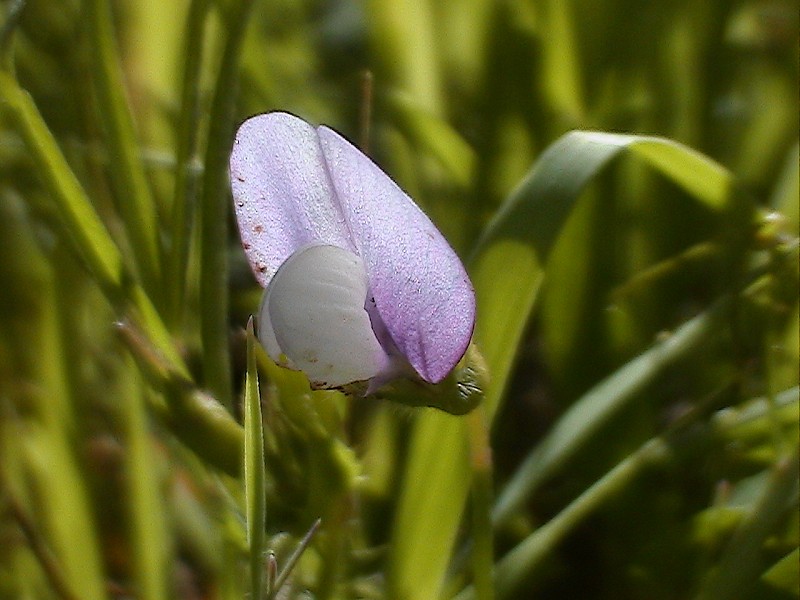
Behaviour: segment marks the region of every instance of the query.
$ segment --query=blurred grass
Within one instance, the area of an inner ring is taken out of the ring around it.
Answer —
[[[263,532],[280,570],[318,517],[323,522],[282,587],[287,597],[427,599],[443,597],[510,598],[798,598],[797,549],[798,363],[798,13],[789,0],[602,1],[534,0],[432,2],[279,0],[268,2],[189,0],[180,3],[28,0],[2,3],[0,94],[0,561],[0,598],[241,598],[259,581],[258,496],[245,491],[244,439],[256,440],[252,401],[245,432],[242,399],[247,359],[243,326],[258,300],[230,219],[224,168],[235,124],[251,114],[279,108],[334,127],[353,140],[361,139],[362,72],[374,76],[370,153],[427,211],[469,265],[479,302],[476,343],[491,372],[484,407],[464,418],[308,389],[303,377],[277,369],[259,354],[267,516]],[[728,307],[683,350],[668,358],[663,351],[724,299]],[[641,380],[637,365],[651,357],[659,366]]]

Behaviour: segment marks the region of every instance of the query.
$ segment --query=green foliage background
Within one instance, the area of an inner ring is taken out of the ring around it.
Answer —
[[[5,0],[2,5],[0,103],[0,598],[431,598],[776,599],[800,598],[798,474],[798,15],[796,3],[785,0],[694,1],[568,0],[195,0],[189,1]],[[304,376],[276,368],[244,333],[261,293],[248,271],[230,214],[226,167],[235,125],[250,115],[279,108],[333,127],[361,145],[431,216],[468,265],[479,301],[472,365],[486,365],[485,401],[467,416],[308,389]]]

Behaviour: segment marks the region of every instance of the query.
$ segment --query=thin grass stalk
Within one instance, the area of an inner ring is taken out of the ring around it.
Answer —
[[[181,96],[181,111],[177,131],[176,174],[172,208],[170,248],[166,263],[167,303],[168,324],[174,331],[180,327],[183,314],[183,306],[187,283],[186,276],[191,237],[192,209],[196,200],[198,175],[194,171],[194,162],[197,147],[200,111],[200,85],[205,26],[208,14],[209,0],[193,0],[190,4],[186,28],[185,59]]]
[[[250,563],[250,597],[254,600],[261,600],[264,596],[264,549],[266,510],[265,468],[264,457],[264,441],[260,391],[256,364],[255,347],[256,341],[253,329],[253,320],[251,316],[247,326],[247,367],[244,400],[244,425],[245,437],[243,461],[246,513],[246,524]]]
[[[9,71],[0,71],[0,94],[3,99],[3,107],[12,120],[27,147],[37,171],[53,201],[77,251],[98,283],[110,297],[118,299],[126,276],[121,254],[96,212],[90,200],[63,155],[56,141],[29,94],[21,88]]]
[[[26,0],[12,0],[8,5],[5,12],[5,21],[0,29],[0,68],[11,71],[13,67],[13,55],[11,50],[14,37],[14,33],[19,23],[20,18],[26,4]]]
[[[545,439],[527,457],[500,494],[493,511],[493,521],[496,525],[505,522],[540,485],[583,446],[591,436],[669,366],[707,339],[728,309],[729,303],[727,298],[720,301],[711,309],[686,322],[668,338],[628,363],[592,388],[565,413]]]
[[[500,599],[510,597],[549,557],[554,547],[586,517],[625,487],[646,467],[666,457],[670,451],[667,443],[662,438],[653,438],[627,457],[589,488],[546,524],[538,529],[512,550],[497,563],[494,577],[496,596]],[[469,587],[457,596],[455,600],[471,600],[477,597],[474,588]]]
[[[69,399],[70,390],[65,363],[65,348],[55,287],[56,271],[48,256],[41,251],[35,231],[27,220],[24,206],[13,192],[7,190],[0,201],[0,280],[4,282],[0,296],[0,310],[4,318],[0,323],[0,352],[3,356],[3,375],[0,379],[0,408],[4,433],[12,443],[0,446],[0,483],[20,505],[15,517],[30,539],[36,556],[56,590],[67,590],[81,598],[102,598],[104,577],[96,526],[87,481],[82,477],[81,458],[74,445],[76,413]],[[52,555],[41,550],[52,547]]]
[[[317,519],[311,526],[290,556],[280,573],[278,574],[267,600],[274,600],[286,582],[315,535],[321,524],[321,519]]]
[[[72,564],[65,564],[65,555],[52,529],[42,527],[40,503],[26,473],[23,449],[30,430],[44,428],[52,432],[51,447],[60,449],[54,460],[64,459],[65,455],[56,442],[62,438],[70,439],[75,433],[75,415],[68,397],[68,383],[58,301],[55,291],[57,280],[47,258],[41,251],[21,198],[8,188],[0,196],[0,278],[3,284],[0,296],[0,348],[5,376],[0,379],[0,492],[9,517],[20,529],[28,548],[11,553],[28,558],[27,549],[32,553],[48,584],[60,599],[78,599],[77,589],[88,589],[75,580]],[[90,547],[86,556],[85,574],[90,577],[95,570]],[[19,585],[15,593],[22,595],[23,586]]]
[[[3,494],[3,499],[10,517],[20,530],[27,544],[42,570],[55,595],[62,600],[80,600],[79,596],[72,590],[70,582],[66,579],[59,562],[38,528],[36,523],[27,512],[22,502],[17,499],[5,483],[2,471],[0,468],[0,490]]]
[[[120,252],[96,212],[31,98],[18,84],[10,73],[0,70],[0,93],[5,100],[4,107],[25,142],[30,156],[63,222],[63,233],[118,313],[132,316],[147,342],[147,350],[156,357],[162,369],[156,376],[168,375],[170,379],[161,382],[170,387],[172,378],[180,379],[179,391],[168,395],[171,403],[165,406],[157,403],[152,406],[177,436],[193,449],[235,476],[240,470],[240,450],[243,436],[242,430],[228,414],[220,410],[218,403],[201,392],[185,388],[192,383],[188,369],[176,350],[166,329],[149,296],[125,269]]]
[[[94,86],[98,104],[98,111],[106,137],[110,159],[109,168],[116,195],[117,206],[124,221],[135,259],[135,266],[147,291],[158,305],[161,280],[159,232],[156,204],[148,183],[135,130],[133,116],[125,94],[125,87],[112,27],[111,7],[106,0],[86,0],[85,7],[87,14],[87,24],[92,50]]]
[[[170,565],[174,562],[172,543],[162,494],[155,446],[150,434],[144,394],[151,393],[145,386],[132,360],[128,358],[125,365],[128,372],[122,380],[124,397],[120,398],[120,422],[123,426],[127,450],[125,457],[127,492],[128,528],[132,543],[138,597],[144,600],[166,600],[169,596]]]
[[[201,210],[201,272],[200,276],[201,332],[203,351],[203,368],[205,384],[225,407],[232,408],[231,369],[228,348],[228,287],[227,250],[228,196],[227,165],[232,143],[239,61],[247,25],[254,0],[240,0],[229,13],[228,34],[223,52],[210,113],[209,139],[205,158]]]
[[[780,456],[772,468],[769,481],[751,511],[740,524],[726,548],[718,564],[709,574],[695,600],[734,600],[742,597],[755,583],[762,567],[761,556],[764,543],[773,531],[776,524],[790,511],[796,511],[798,499],[800,495],[800,482],[798,470],[798,448]]]
[[[377,73],[386,77],[388,86],[398,88],[411,96],[418,107],[425,112],[440,116],[444,112],[443,95],[440,66],[440,55],[437,51],[437,34],[433,28],[433,8],[430,0],[368,0],[365,5],[373,52],[382,69]]]
[[[493,530],[491,519],[491,511],[493,495],[492,474],[492,452],[489,437],[488,419],[486,414],[485,407],[481,405],[464,418],[468,419],[470,447],[470,462],[472,466],[471,513],[472,535],[473,544],[472,551],[472,562],[473,582],[477,600],[494,600],[494,590],[492,575],[494,569]]]

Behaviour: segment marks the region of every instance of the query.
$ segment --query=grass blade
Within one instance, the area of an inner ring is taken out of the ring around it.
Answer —
[[[15,123],[20,134],[23,138],[48,192],[52,198],[79,254],[104,290],[118,292],[125,278],[122,256],[93,207],[89,199],[68,163],[30,96],[22,89],[12,75],[6,71],[0,71],[0,93],[4,100],[4,106]]]
[[[4,104],[24,141],[62,220],[65,239],[69,240],[111,303],[122,313],[130,312],[161,361],[184,381],[190,381],[188,369],[179,355],[161,318],[145,290],[135,282],[125,268],[120,252],[71,169],[31,98],[18,84],[10,73],[0,70],[0,92],[5,100]],[[233,441],[220,446],[224,448],[240,448],[241,429],[232,420],[228,414],[222,416],[204,394],[180,394],[181,405],[170,407],[164,418],[190,447],[215,448],[208,444],[208,435]],[[238,454],[229,460],[224,456],[217,462],[233,473],[238,472],[238,466],[233,468],[229,465],[241,463]],[[199,437],[195,436],[197,428],[204,433]]]
[[[432,115],[442,115],[442,89],[439,54],[437,50],[436,35],[432,28],[432,3],[428,1],[406,0],[387,2],[380,0],[370,0],[365,7],[372,45],[381,68],[377,72],[378,77],[384,78],[390,87],[399,89],[409,94],[422,110]]]
[[[563,136],[544,152],[516,191],[507,199],[479,242],[470,262],[470,271],[477,296],[479,316],[476,325],[475,338],[488,366],[491,382],[486,391],[485,403],[489,424],[493,420],[510,377],[517,351],[545,275],[544,269],[551,250],[586,186],[616,158],[627,153],[633,153],[649,165],[694,194],[697,199],[713,209],[722,209],[730,197],[732,178],[724,168],[706,157],[674,141],[653,137],[574,131]],[[464,424],[439,415],[423,414],[418,417],[410,446],[408,462],[394,530],[390,581],[411,589],[393,588],[395,592],[408,598],[428,598],[436,595],[443,580],[466,502],[470,480]],[[433,493],[446,484],[447,493]]]
[[[125,454],[129,495],[128,508],[130,515],[129,526],[133,549],[138,596],[144,600],[166,600],[169,596],[168,587],[170,566],[173,562],[171,543],[157,468],[157,459],[148,428],[148,420],[143,395],[145,393],[143,383],[130,358],[128,362],[129,375],[120,381],[125,386],[124,397],[120,398],[122,417],[120,421],[125,427],[127,450]]]
[[[797,510],[797,501],[800,496],[800,471],[798,471],[798,453],[796,448],[791,455],[783,456],[773,467],[770,479],[755,507],[739,526],[715,569],[711,571],[695,600],[731,600],[742,597],[743,592],[755,584],[763,567],[759,559],[763,544],[781,518],[785,516],[789,510]]]
[[[186,285],[186,273],[191,237],[192,208],[194,204],[198,177],[192,170],[197,144],[199,122],[200,84],[204,38],[203,33],[209,6],[208,0],[194,0],[190,4],[185,37],[186,50],[181,97],[181,110],[178,128],[178,145],[176,155],[176,174],[172,205],[171,224],[171,248],[166,265],[166,281],[170,281],[168,303],[169,324],[176,328],[180,326]]]
[[[467,427],[465,418],[456,417],[437,411],[429,411],[419,415],[410,440],[410,453],[401,489],[402,493],[393,526],[393,536],[390,548],[389,581],[390,597],[409,599],[435,598],[441,586],[455,539],[466,499],[470,478],[467,447]]]
[[[553,548],[580,522],[625,486],[646,467],[666,456],[670,450],[661,438],[654,438],[646,443],[638,450],[627,457],[594,484],[555,517],[538,529],[507,554],[497,563],[495,571],[495,588],[498,599],[510,597],[522,582],[526,580],[544,560],[548,558]],[[470,600],[475,597],[473,588],[468,588],[457,596],[457,600]]]
[[[684,324],[667,338],[625,365],[590,390],[570,407],[548,434],[527,457],[500,494],[493,511],[493,519],[496,525],[502,523],[518,509],[546,478],[554,473],[585,444],[587,440],[670,365],[688,353],[705,340],[719,322],[728,303],[721,303]]]
[[[227,37],[217,78],[210,116],[210,127],[204,165],[203,192],[201,203],[201,273],[200,277],[201,319],[201,331],[205,384],[222,404],[230,409],[232,405],[230,358],[228,350],[228,295],[227,254],[221,250],[227,247],[227,216],[229,212],[227,166],[233,139],[233,124],[239,61],[253,0],[239,0],[229,14]]]
[[[321,519],[317,519],[311,526],[297,546],[287,561],[280,573],[275,580],[268,600],[273,600],[278,594],[312,540],[321,525]]]
[[[249,546],[251,593],[250,597],[254,600],[259,600],[263,597],[264,561],[264,549],[266,509],[264,442],[261,402],[255,354],[255,336],[253,330],[253,320],[251,316],[247,326],[247,367],[244,397],[244,464],[243,468],[245,493],[247,538]]]
[[[113,157],[109,166],[117,197],[117,205],[125,223],[136,260],[136,266],[146,288],[151,295],[161,289],[159,231],[156,207],[142,163],[132,115],[125,95],[125,90],[112,28],[111,8],[107,0],[89,0],[85,6],[93,51],[90,53],[94,61],[92,70],[102,123],[107,138],[109,155]]]

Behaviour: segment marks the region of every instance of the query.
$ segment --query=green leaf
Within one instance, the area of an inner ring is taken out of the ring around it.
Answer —
[[[62,220],[65,239],[71,241],[76,252],[85,262],[90,272],[111,303],[121,312],[130,312],[170,374],[176,374],[185,382],[190,380],[189,372],[149,296],[125,269],[121,254],[67,162],[57,143],[31,98],[8,72],[0,70],[0,91],[5,101],[2,107],[8,111],[25,143],[49,194]],[[224,449],[217,453],[222,460],[217,463],[233,474],[238,469],[232,468],[227,449],[240,447],[241,430],[228,414],[223,414],[201,393],[178,394],[181,403],[169,407],[164,417],[179,437],[201,454],[204,447],[216,452],[214,445],[208,445],[208,435],[218,436]],[[238,464],[238,452],[234,462]]]
[[[209,0],[197,0],[190,3],[186,26],[185,41],[185,59],[181,92],[181,109],[177,132],[176,170],[171,215],[171,247],[165,267],[165,281],[169,282],[167,310],[169,324],[176,328],[181,322],[187,278],[186,273],[191,242],[191,226],[197,191],[198,177],[192,168],[198,143],[200,111],[200,85],[205,27],[210,5]]]
[[[455,183],[466,188],[472,180],[476,162],[475,152],[457,132],[443,120],[417,106],[409,95],[398,92],[388,97],[388,103],[404,133],[413,147],[427,150],[446,170]]]
[[[425,599],[437,597],[456,537],[470,478],[467,456],[467,425],[465,419],[436,411],[428,411],[417,418],[410,440],[411,452],[400,488],[401,495],[393,525],[393,534],[390,550],[388,581],[389,597],[408,599]]]
[[[106,598],[104,576],[97,532],[91,508],[89,491],[76,459],[71,450],[64,431],[31,423],[23,435],[19,435],[21,459],[25,462],[27,483],[31,486],[31,498],[42,504],[41,522],[48,534],[59,564],[70,587],[80,599],[97,600]]]
[[[90,71],[93,76],[98,102],[98,111],[106,137],[110,157],[109,168],[116,191],[118,209],[124,221],[136,260],[136,267],[145,286],[151,296],[162,289],[158,222],[155,202],[148,183],[141,157],[140,146],[137,140],[132,114],[125,95],[125,89],[112,24],[111,6],[107,0],[90,0],[85,3],[86,20],[91,38],[93,67]]]
[[[69,341],[65,339],[55,266],[43,252],[20,199],[7,189],[0,197],[0,277],[4,285],[0,297],[0,353],[3,357],[0,368],[0,492],[11,516],[17,521],[29,547],[39,564],[35,571],[46,575],[49,586],[63,598],[104,598],[105,577],[89,488],[84,471],[85,454],[76,448],[75,440],[78,412],[70,392]],[[6,593],[18,596],[23,588],[12,582]]]
[[[543,481],[557,471],[570,458],[605,424],[660,375],[670,365],[694,349],[705,340],[719,323],[728,303],[723,303],[692,319],[680,327],[664,340],[622,367],[594,387],[572,405],[548,433],[529,454],[504,488],[495,505],[493,516],[495,523],[501,523],[510,517],[535,491]]]
[[[547,33],[541,36],[542,44],[542,86],[551,106],[558,111],[572,123],[579,123],[585,120],[585,107],[580,47],[577,39],[576,22],[574,15],[573,3],[559,0],[550,0],[541,4],[543,19],[542,27]]]
[[[436,33],[433,29],[433,6],[429,0],[401,0],[390,2],[371,0],[365,4],[369,34],[378,67],[377,76],[386,81],[390,89],[399,89],[410,94],[423,110],[433,115],[442,115],[442,86],[439,54],[437,50]]]
[[[668,454],[668,447],[661,438],[653,438],[624,459],[554,517],[527,537],[510,551],[496,564],[494,578],[497,599],[511,597],[518,588],[549,556],[555,546],[585,518],[626,486],[646,467],[660,460]],[[473,588],[467,588],[457,596],[457,600],[472,600],[475,596]]]
[[[544,152],[517,189],[505,202],[479,242],[469,264],[478,304],[478,316],[475,335],[476,343],[486,361],[491,382],[486,389],[486,408],[490,424],[496,413],[510,377],[517,351],[544,277],[544,269],[551,250],[586,186],[616,158],[625,154],[634,155],[690,192],[702,203],[716,210],[724,209],[731,193],[732,177],[724,168],[708,158],[672,140],[646,136],[621,135],[587,131],[574,131],[563,136]],[[466,502],[470,482],[464,426],[456,420],[423,413],[415,425],[393,536],[393,555],[390,581],[409,589],[391,588],[396,596],[410,599],[435,597],[442,584]],[[431,492],[446,483],[448,493],[436,494]],[[420,537],[425,540],[425,550],[418,549]]]
[[[149,296],[125,269],[121,253],[66,160],[57,143],[31,98],[8,72],[0,71],[0,91],[20,134],[23,138],[52,201],[61,218],[66,239],[70,240],[77,253],[85,262],[89,270],[110,301],[117,307],[132,306],[142,327],[158,351],[176,372],[188,377],[188,371],[176,351],[165,327]]]
[[[798,452],[796,447],[793,452],[778,460],[771,471],[769,480],[752,511],[744,519],[733,536],[715,568],[711,570],[695,600],[727,600],[741,597],[743,591],[755,585],[761,572],[760,555],[764,543],[776,525],[791,510],[796,511],[798,498],[800,498],[800,472],[798,472]]]
[[[771,566],[761,577],[762,582],[774,589],[785,591],[788,594],[793,594],[796,598],[800,593],[800,569],[797,568],[800,561],[800,548],[796,548]]]
[[[203,360],[204,383],[228,410],[233,406],[228,345],[228,278],[226,249],[228,240],[227,219],[229,212],[229,187],[227,166],[233,141],[234,110],[237,96],[235,92],[241,51],[254,0],[237,0],[230,9],[227,36],[215,85],[211,111],[202,185],[203,190],[200,209],[201,238],[200,313]]]
[[[771,208],[781,212],[788,220],[787,229],[797,236],[800,232],[800,204],[797,200],[800,193],[800,144],[796,143],[788,153],[785,163],[769,202]]]
[[[127,451],[125,455],[128,489],[128,503],[130,514],[129,527],[132,541],[138,596],[145,600],[165,600],[170,596],[168,584],[170,576],[170,567],[173,563],[173,549],[162,494],[161,468],[149,431],[147,414],[143,396],[145,392],[142,380],[131,360],[127,360],[129,373],[119,379],[124,388],[121,400],[122,422],[125,428]]]
[[[31,98],[8,72],[0,71],[0,94],[4,98],[3,106],[10,114],[31,155],[38,172],[65,225],[64,230],[70,234],[79,254],[86,262],[90,270],[105,290],[120,290],[124,279],[124,269],[121,254],[92,205]]]
[[[263,597],[264,549],[266,510],[266,503],[264,449],[264,440],[260,393],[256,363],[255,336],[253,330],[253,321],[251,316],[247,326],[247,367],[244,398],[244,478],[246,513],[246,525],[249,548],[251,583],[251,598],[259,600]]]

